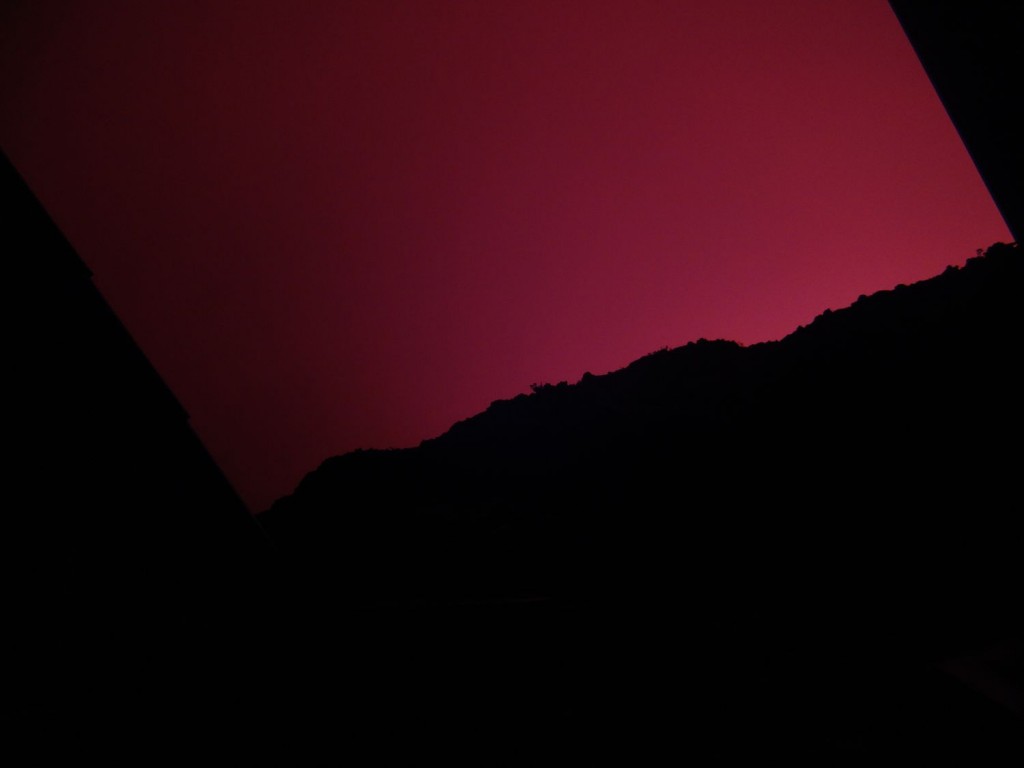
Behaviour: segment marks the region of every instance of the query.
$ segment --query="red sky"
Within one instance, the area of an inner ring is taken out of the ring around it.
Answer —
[[[360,447],[409,446],[537,382],[569,380],[618,368],[647,353],[702,337],[754,342],[779,338],[826,308],[845,306],[861,294],[930,276],[1009,235],[885,0],[477,2],[215,2],[110,0],[100,3],[25,0],[0,7],[0,143],[94,272],[96,283],[189,412],[197,432],[254,511],[264,508],[328,456]]]

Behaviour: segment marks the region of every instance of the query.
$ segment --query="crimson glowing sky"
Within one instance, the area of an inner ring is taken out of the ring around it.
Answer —
[[[862,294],[930,276],[1009,235],[885,0],[562,1],[168,2],[25,0],[0,9],[0,143],[95,274],[96,283],[189,412],[205,444],[255,511],[287,492],[324,458],[358,447],[411,446],[535,382],[569,380],[614,369],[656,349],[704,337],[753,342],[779,338],[828,307],[845,306]]]

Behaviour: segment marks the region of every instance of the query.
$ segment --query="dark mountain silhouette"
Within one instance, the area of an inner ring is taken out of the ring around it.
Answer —
[[[962,519],[947,531],[954,505],[981,510],[1014,474],[1005,439],[1020,423],[1019,374],[1013,349],[1019,331],[1017,247],[1001,245],[932,280],[863,297],[848,309],[825,313],[781,341],[744,348],[730,342],[704,340],[644,357],[624,369],[602,376],[585,375],[578,384],[534,385],[532,394],[494,403],[483,413],[414,449],[358,452],[329,460],[260,518],[282,545],[321,552],[326,569],[348,568],[354,593],[380,598],[420,596],[445,600],[477,597],[548,595],[592,587],[590,573],[606,573],[634,537],[643,544],[645,568],[652,567],[648,541],[667,543],[671,561],[679,539],[727,537],[730,549],[749,535],[756,550],[791,548],[793,538],[819,532],[827,536],[810,549],[801,541],[802,557],[825,556],[835,571],[853,568],[866,551],[893,548],[896,561],[904,562],[907,548],[967,546]],[[644,571],[632,566],[602,589],[616,589],[622,575],[632,584]],[[839,527],[845,533],[826,544],[828,531]],[[468,585],[464,573],[478,574]]]
[[[327,460],[260,518],[287,556],[302,593],[324,610],[363,606],[379,625],[403,627],[377,635],[367,658],[417,658],[404,674],[442,666],[433,686],[475,690],[479,704],[530,731],[599,735],[595,754],[629,756],[662,741],[673,726],[695,748],[714,749],[725,759],[788,751],[866,762],[896,748],[913,755],[992,759],[1020,748],[1019,662],[1020,612],[1014,608],[1021,582],[1017,437],[1023,427],[1018,359],[1024,262],[1016,245],[999,245],[930,280],[862,297],[847,309],[825,312],[781,341],[751,346],[705,340],[648,355],[621,370],[570,384],[538,385],[412,449],[356,452]],[[475,707],[426,696],[416,717],[434,708],[466,719]],[[498,677],[484,693],[474,688],[473,670]],[[1011,672],[996,674],[985,660],[997,657]],[[545,699],[557,688],[565,711]],[[420,636],[405,636],[412,615]]]
[[[88,271],[15,172],[3,162],[4,222],[14,280],[7,463],[9,495],[2,538],[4,623],[0,723],[7,751],[30,749],[28,762],[53,762],[68,755],[214,756],[234,762],[276,764],[329,759],[398,764],[429,759],[515,765],[636,762],[669,754],[729,763],[767,756],[853,764],[899,755],[913,761],[995,763],[1020,754],[1020,541],[1016,528],[1021,263],[1018,247],[1002,245],[932,280],[863,298],[848,309],[826,313],[782,341],[745,348],[725,341],[703,341],[650,355],[617,372],[549,386],[492,407],[413,450],[358,452],[329,460],[255,523],[189,427],[186,415],[92,284]]]
[[[2,544],[4,570],[0,734],[12,762],[49,763],[59,756],[212,758],[242,764],[467,762],[476,765],[632,764],[670,759],[736,764],[775,758],[791,763],[1019,765],[1024,752],[1019,503],[1021,265],[1018,247],[1002,245],[932,280],[864,297],[848,309],[825,313],[780,342],[745,348],[719,340],[656,352],[615,373],[535,388],[533,394],[498,403],[414,450],[358,452],[329,460],[261,518],[280,550],[263,535],[188,425],[187,416],[94,287],[87,269],[4,158],[0,158],[5,246],[12,275],[8,477]],[[1009,5],[949,7],[913,0],[892,0],[894,8],[1015,236],[1021,231],[1019,117],[1012,108],[1018,45]]]

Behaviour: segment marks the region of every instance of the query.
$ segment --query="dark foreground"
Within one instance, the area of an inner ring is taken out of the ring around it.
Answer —
[[[103,466],[154,473],[162,466],[133,459],[148,432],[106,455],[90,430],[59,477],[32,459],[18,481],[34,491],[7,524],[3,704],[0,719],[10,753],[47,763],[71,757],[204,760],[256,763],[607,765],[675,759],[731,764],[771,759],[827,765],[925,764],[1021,765],[1023,750],[1020,504],[1022,261],[1015,246],[994,246],[986,256],[923,283],[883,292],[821,317],[780,342],[745,348],[725,342],[702,342],[648,356],[620,371],[503,402],[413,450],[357,453],[329,460],[261,518],[262,528],[212,524],[194,509],[187,526],[165,509],[183,505],[185,485],[120,472],[113,512],[71,506]]]

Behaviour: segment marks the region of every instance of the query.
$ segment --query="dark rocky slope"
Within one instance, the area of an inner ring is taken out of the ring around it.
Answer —
[[[828,311],[781,341],[745,348],[725,341],[703,341],[649,355],[618,371],[502,401],[414,449],[358,452],[328,460],[262,517],[293,577],[287,626],[300,638],[276,651],[341,697],[325,709],[300,685],[301,721],[344,711],[346,725],[394,757],[459,753],[471,760],[512,764],[614,763],[672,755],[732,763],[767,757],[862,765],[889,759],[1011,764],[1021,751],[1019,464],[1023,263],[1016,246],[1000,245],[930,280],[861,298],[847,309]]]

